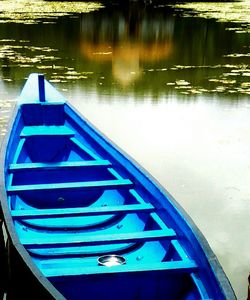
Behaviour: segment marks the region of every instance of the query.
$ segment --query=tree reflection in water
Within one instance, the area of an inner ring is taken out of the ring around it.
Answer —
[[[189,17],[183,17],[180,12],[173,9],[164,7],[142,6],[132,4],[125,7],[110,7],[87,13],[69,15],[52,19],[45,18],[37,20],[35,24],[17,23],[13,20],[0,19],[0,62],[2,78],[10,86],[22,84],[17,80],[23,80],[30,72],[43,72],[53,82],[65,84],[65,89],[70,82],[76,82],[83,87],[86,92],[91,90],[101,94],[117,93],[130,94],[138,96],[149,95],[155,100],[159,99],[162,95],[174,94],[191,95],[212,93],[218,95],[222,95],[235,100],[235,95],[245,96],[249,95],[249,56],[248,52],[249,34],[238,34],[234,31],[226,30],[229,25],[224,23],[218,23],[213,20]]]
[[[112,61],[112,73],[115,79],[121,84],[125,86],[130,84],[141,76],[143,69],[141,65],[142,62],[153,62],[168,58],[171,54],[173,50],[174,18],[171,16],[167,17],[162,14],[156,16],[147,12],[134,9],[118,13],[114,11],[112,16],[104,14],[101,18],[96,18],[95,14],[87,15],[82,18],[81,31],[81,54],[90,60],[99,61]]]

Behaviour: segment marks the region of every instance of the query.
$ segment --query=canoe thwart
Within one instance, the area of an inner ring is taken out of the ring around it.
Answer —
[[[20,137],[40,136],[66,136],[73,137],[75,134],[69,127],[65,126],[61,125],[63,126],[49,125],[51,126],[25,126],[22,131],[20,135]]]
[[[145,211],[150,212],[154,211],[154,207],[148,203],[143,204],[135,204],[115,206],[93,207],[89,207],[67,208],[55,209],[23,210],[11,210],[11,214],[14,219],[37,219],[44,218],[42,219],[49,218],[67,217],[88,216],[103,215],[114,214],[119,214],[128,213],[141,212]]]
[[[191,273],[197,270],[197,264],[192,259],[188,261],[174,261],[154,263],[134,264],[126,264],[118,266],[110,267],[97,266],[89,267],[83,267],[79,266],[78,268],[73,268],[67,267],[69,268],[60,269],[59,275],[57,269],[50,268],[44,270],[44,274],[48,277],[69,276],[83,275],[100,274],[112,273],[135,272],[140,272],[161,271],[165,271],[169,273]]]
[[[13,172],[12,173],[24,170],[47,170],[51,169],[76,168],[80,167],[82,168],[86,167],[105,166],[111,166],[111,163],[107,160],[103,160],[99,159],[99,160],[76,161],[55,162],[53,163],[47,162],[49,163],[28,163],[10,164],[9,167],[9,172]]]
[[[58,190],[81,189],[85,190],[92,189],[110,189],[125,188],[129,188],[133,187],[133,182],[128,179],[117,179],[113,180],[103,180],[97,181],[77,182],[73,182],[53,183],[41,184],[19,185],[13,185],[8,187],[7,191],[9,194],[12,193],[24,192],[33,191],[45,191]]]
[[[23,245],[26,249],[48,248],[55,247],[72,247],[76,246],[99,245],[104,245],[116,243],[128,243],[132,242],[136,243],[138,242],[153,241],[171,239],[177,236],[173,229],[165,229],[163,230],[152,230],[139,232],[125,233],[118,234],[116,233],[112,234],[94,235],[85,236],[77,235],[68,236],[67,238],[59,236],[51,237],[40,238],[30,239],[25,239],[25,238],[21,241]]]

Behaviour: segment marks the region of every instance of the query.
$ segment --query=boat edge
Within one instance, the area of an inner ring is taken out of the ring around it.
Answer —
[[[237,299],[231,284],[228,278],[214,253],[205,237],[190,216],[168,191],[163,187],[159,181],[155,178],[133,158],[96,127],[74,107],[66,100],[66,105],[74,112],[97,134],[107,143],[117,151],[128,161],[135,167],[137,171],[147,177],[160,192],[167,197],[171,205],[180,216],[183,219],[185,219],[187,225],[190,229],[190,231],[205,255],[205,256],[215,275],[216,280],[220,285],[221,289],[225,296],[225,299],[230,300],[235,300]],[[55,299],[65,299],[51,283],[42,274],[32,261],[26,250],[19,241],[14,229],[13,221],[8,208],[5,190],[4,170],[5,162],[5,152],[7,148],[9,139],[13,126],[15,123],[15,116],[17,116],[19,105],[23,103],[17,102],[7,126],[7,132],[1,144],[0,151],[1,156],[0,160],[0,164],[2,175],[0,179],[0,186],[1,206],[4,213],[4,222],[8,232],[12,239],[14,246],[27,266],[46,290],[48,290]],[[55,89],[60,96],[60,94],[52,84],[48,84]],[[38,74],[34,73],[29,76],[38,76]],[[21,93],[18,99],[20,100],[22,93]],[[25,85],[26,86],[29,79],[28,79]],[[61,99],[65,99],[63,95]]]
[[[66,299],[39,270],[24,247],[19,240],[16,233],[11,215],[7,204],[7,200],[5,188],[5,164],[6,150],[8,146],[12,130],[15,124],[15,120],[19,110],[19,105],[17,102],[8,121],[6,134],[1,142],[0,149],[0,166],[1,170],[0,183],[0,197],[1,211],[3,215],[3,220],[6,232],[13,246],[29,271],[35,276],[38,281],[44,288],[44,290],[48,292],[52,298],[59,300],[66,300]]]

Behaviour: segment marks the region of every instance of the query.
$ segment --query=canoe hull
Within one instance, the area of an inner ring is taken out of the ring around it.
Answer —
[[[18,299],[22,290],[26,295],[26,299],[33,299],[37,291],[42,295],[40,299],[83,299],[94,299],[113,300],[118,298],[126,300],[139,299],[147,300],[170,299],[236,299],[229,282],[205,239],[189,217],[167,191],[142,168],[110,141],[68,104],[59,102],[60,97],[46,81],[45,87],[57,101],[52,103],[23,103],[17,107],[15,119],[10,128],[8,140],[3,147],[5,152],[2,161],[3,176],[1,185],[2,197],[2,208],[4,212],[5,223],[10,239],[9,255],[11,275],[10,299]],[[109,268],[98,265],[98,257],[106,253],[123,255],[127,261],[126,265]],[[27,85],[34,88],[34,80],[38,79],[35,74],[30,77],[20,99],[28,99]],[[32,289],[27,282],[27,277],[32,283]],[[22,272],[27,273],[23,281]]]
[[[42,300],[46,299],[50,300],[55,299],[65,299],[64,297],[54,290],[49,282],[41,282],[40,278],[34,275],[34,273],[30,267],[26,263],[23,259],[19,252],[9,240],[7,245],[8,265],[8,274],[7,291],[6,289],[7,296],[7,300],[28,299],[33,299]]]

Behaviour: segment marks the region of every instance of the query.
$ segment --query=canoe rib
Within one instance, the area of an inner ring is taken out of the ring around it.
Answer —
[[[100,159],[98,155],[97,155],[86,146],[75,138],[76,137],[71,137],[70,139],[73,144],[80,149],[86,153],[94,159],[98,160],[99,159]]]

